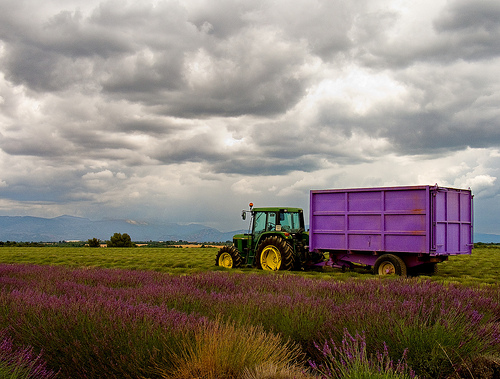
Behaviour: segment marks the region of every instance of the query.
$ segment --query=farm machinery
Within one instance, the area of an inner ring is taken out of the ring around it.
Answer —
[[[251,216],[249,232],[233,236],[233,246],[225,246],[217,252],[216,265],[228,268],[245,267],[255,267],[265,270],[296,270],[314,266],[327,265],[344,269],[351,268],[356,264],[372,268],[377,275],[405,275],[410,272],[433,273],[437,265],[454,255],[471,254],[473,245],[473,196],[471,191],[436,186],[416,186],[315,190],[310,190],[309,231],[305,229],[303,210],[299,208],[273,207],[256,209],[250,202],[250,210],[241,212],[244,220],[249,212]]]

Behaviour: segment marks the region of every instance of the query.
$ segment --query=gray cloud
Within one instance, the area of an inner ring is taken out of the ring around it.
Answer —
[[[478,1],[472,2],[463,0],[449,3],[439,18],[436,19],[434,23],[436,30],[446,39],[447,45],[442,47],[446,55],[457,59],[474,60],[490,59],[498,56],[500,52],[500,3],[489,1]]]
[[[192,207],[192,197],[233,208],[251,196],[262,202],[286,201],[307,203],[307,189],[328,186],[349,186],[419,184],[478,185],[481,198],[494,198],[500,191],[496,158],[500,151],[499,76],[500,7],[495,1],[449,1],[404,3],[387,0],[352,2],[312,1],[241,1],[237,0],[176,2],[48,1],[41,7],[36,1],[5,1],[0,4],[0,213],[59,213],[152,217],[159,209],[188,221],[210,221],[216,212]],[[216,210],[222,220],[229,209]]]
[[[440,31],[460,31],[481,30],[497,32],[500,27],[500,5],[496,2],[481,0],[472,2],[465,0],[456,0],[458,1],[449,2],[443,11],[441,15],[435,22],[436,28]]]

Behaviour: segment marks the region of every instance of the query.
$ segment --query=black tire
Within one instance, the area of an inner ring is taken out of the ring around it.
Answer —
[[[279,270],[286,270],[290,271],[294,266],[294,259],[293,250],[289,243],[288,243],[280,237],[276,236],[272,236],[264,239],[260,244],[256,252],[257,262],[257,267],[260,269],[272,271]]]
[[[438,267],[437,263],[433,263],[435,262],[431,263],[425,263],[416,267],[417,271],[418,274],[422,275],[426,275],[430,276],[438,273]]]
[[[238,250],[233,246],[225,246],[220,248],[216,256],[215,265],[227,268],[237,268],[241,266],[242,262],[242,258]]]
[[[383,275],[395,275],[407,277],[407,269],[406,265],[403,260],[399,257],[395,255],[391,254],[384,254],[377,259],[373,268],[374,274]]]

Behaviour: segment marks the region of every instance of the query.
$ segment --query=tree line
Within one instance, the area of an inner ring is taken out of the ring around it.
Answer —
[[[138,242],[142,246],[146,245],[149,247],[175,247],[179,245],[184,245],[193,244],[193,242],[183,241],[185,240],[171,241],[155,241],[133,242],[129,234],[125,233],[114,233],[109,240],[101,240],[97,238],[91,238],[86,241],[70,241],[48,242],[27,242],[5,241],[7,242],[0,241],[0,247],[39,247],[52,246],[81,247],[85,246],[94,247],[99,247],[104,244],[108,247],[136,247]],[[220,245],[222,242],[206,242],[200,247],[211,247],[211,245]],[[226,241],[225,244],[231,244],[233,241]]]

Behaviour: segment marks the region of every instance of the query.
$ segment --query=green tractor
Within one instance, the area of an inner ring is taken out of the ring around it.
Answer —
[[[251,214],[249,233],[234,235],[232,246],[223,246],[216,255],[216,265],[227,268],[250,267],[256,267],[260,269],[273,271],[278,270],[298,270],[321,262],[325,259],[322,253],[308,252],[309,236],[305,230],[303,210],[299,208],[283,208],[277,207],[255,208],[251,202],[249,211],[243,210],[242,217],[245,221],[247,213]]]

